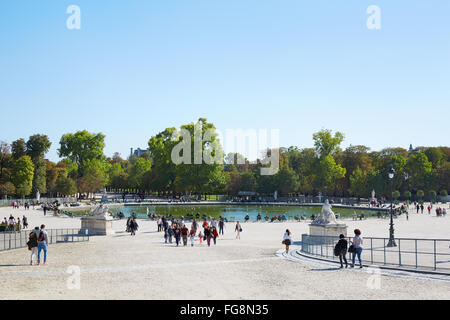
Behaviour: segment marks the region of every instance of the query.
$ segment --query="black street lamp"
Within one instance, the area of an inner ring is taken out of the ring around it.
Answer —
[[[391,167],[388,171],[388,176],[390,180],[391,203],[390,212],[390,222],[389,237],[389,241],[387,245],[387,247],[395,247],[397,246],[395,241],[394,232],[393,213],[393,180],[395,172],[394,168],[391,165]]]

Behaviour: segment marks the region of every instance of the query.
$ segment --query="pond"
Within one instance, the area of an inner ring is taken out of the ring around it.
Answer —
[[[298,206],[266,205],[262,206],[256,205],[160,205],[154,206],[149,204],[141,206],[124,206],[110,207],[109,211],[114,214],[121,212],[128,218],[134,212],[137,218],[147,218],[147,207],[149,213],[158,216],[167,216],[172,215],[174,218],[185,217],[189,214],[195,215],[199,213],[201,218],[204,215],[218,218],[220,215],[230,221],[243,221],[246,215],[249,215],[250,220],[255,221],[259,212],[263,220],[266,215],[269,217],[285,215],[288,220],[303,217],[309,220],[313,213],[316,217],[321,211],[321,206]],[[333,207],[332,210],[342,218],[351,218],[354,211],[358,214],[364,213],[365,217],[377,216],[378,211],[362,209],[354,209]],[[71,211],[75,214],[78,215],[87,213],[87,209],[82,211]]]

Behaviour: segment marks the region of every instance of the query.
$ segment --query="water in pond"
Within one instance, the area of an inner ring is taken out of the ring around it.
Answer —
[[[277,205],[279,206],[235,205],[182,205],[174,205],[160,206],[144,205],[142,206],[131,206],[111,207],[108,211],[114,213],[122,212],[127,218],[134,212],[138,218],[147,218],[147,209],[152,214],[163,216],[171,215],[176,218],[183,216],[186,217],[189,213],[195,216],[198,212],[201,216],[205,215],[217,218],[221,216],[231,221],[239,220],[243,221],[248,214],[251,220],[256,220],[258,212],[261,216],[263,220],[266,215],[269,217],[285,215],[289,219],[304,217],[309,220],[312,214],[316,215],[320,213],[322,207],[300,207]],[[369,210],[364,210],[341,208],[333,208],[334,212],[344,218],[350,218],[355,210],[358,215],[363,212],[366,218],[377,215],[377,211]]]

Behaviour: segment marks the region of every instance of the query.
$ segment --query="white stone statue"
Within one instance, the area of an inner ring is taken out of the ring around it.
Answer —
[[[99,204],[101,205],[91,210],[90,211],[89,216],[94,217],[107,217],[109,216],[108,212],[108,208],[102,204]]]
[[[325,202],[322,207],[322,211],[313,222],[313,224],[338,224],[336,219],[335,214],[331,209],[331,205],[329,203],[328,199],[326,199]]]

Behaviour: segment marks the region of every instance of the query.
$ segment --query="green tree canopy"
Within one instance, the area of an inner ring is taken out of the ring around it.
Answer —
[[[58,150],[59,157],[66,157],[74,162],[79,170],[79,176],[83,175],[84,166],[91,160],[104,160],[103,150],[105,146],[104,137],[106,136],[101,133],[90,133],[84,129],[83,131],[79,131],[74,134],[70,133],[63,135],[60,141],[60,147]]]
[[[20,196],[26,196],[30,194],[32,190],[32,184],[34,172],[34,166],[32,162],[30,156],[24,155],[15,161],[13,165],[12,172],[12,182],[16,189],[16,194]]]

